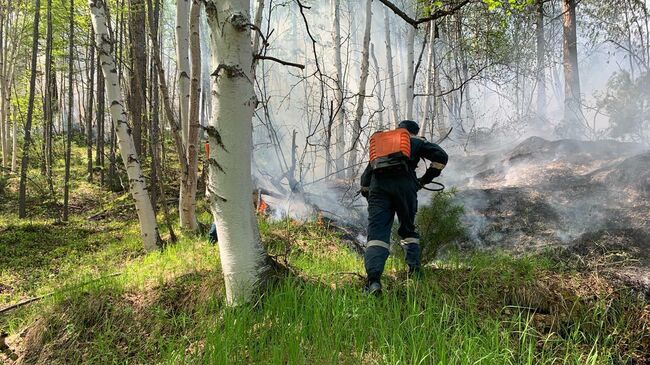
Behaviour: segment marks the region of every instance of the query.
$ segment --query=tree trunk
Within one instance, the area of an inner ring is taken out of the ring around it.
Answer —
[[[201,81],[201,61],[200,38],[200,28],[199,30],[201,4],[199,0],[192,0],[190,15],[190,36],[191,58],[191,80],[190,97],[189,130],[187,142],[187,174],[182,177],[181,186],[181,190],[179,202],[181,227],[187,230],[194,231],[198,231],[198,224],[196,216],[196,200],[198,169],[198,147],[200,107]]]
[[[101,66],[101,55],[98,54],[97,65],[97,116],[96,120],[97,140],[95,160],[95,165],[99,170],[99,181],[101,186],[105,185],[104,161],[105,139],[105,81]],[[116,173],[114,167],[115,161],[114,146],[114,142],[112,141],[111,165],[113,166],[113,171],[109,171],[109,180],[111,184],[116,177],[114,174]],[[111,136],[114,140],[114,123],[111,124],[112,129]]]
[[[132,134],[137,154],[141,156],[143,151],[142,127],[146,119],[146,101],[144,97],[144,92],[146,89],[146,40],[145,27],[146,21],[144,0],[129,0],[129,28],[131,69],[130,76],[130,101],[128,105],[133,122],[132,129]]]
[[[176,0],[176,43],[178,82],[180,113],[180,123],[182,131],[182,138],[183,146],[187,146],[189,130],[189,114],[190,92],[190,69],[189,50],[190,46],[189,41],[190,36],[189,23],[191,0]]]
[[[2,151],[1,156],[1,167],[6,167],[8,162],[8,139],[6,135],[6,126],[8,122],[6,115],[5,110],[10,105],[6,102],[5,87],[5,72],[6,66],[5,61],[7,57],[5,47],[5,19],[8,15],[3,6],[0,10],[0,147]]]
[[[62,221],[66,222],[68,221],[69,211],[69,186],[70,174],[71,152],[72,125],[73,109],[73,69],[74,59],[73,55],[74,49],[74,0],[70,0],[69,18],[68,71],[68,91],[67,120],[66,151],[65,156],[64,196],[63,211]]]
[[[546,45],[544,27],[544,0],[537,0],[536,9],[536,40],[537,68],[537,114],[538,126],[541,127],[546,119],[546,90],[545,63]]]
[[[563,10],[563,60],[565,83],[564,121],[566,129],[565,133],[567,137],[577,138],[582,136],[581,120],[582,120],[580,83],[579,74],[577,51],[576,20],[576,4],[575,0],[562,0]]]
[[[378,105],[379,109],[378,114],[379,123],[376,130],[384,130],[389,124],[385,122],[384,117],[384,112],[385,108],[383,95],[382,94],[383,90],[381,80],[381,75],[379,66],[374,50],[374,45],[372,42],[370,45],[370,55],[373,61],[373,64],[375,68],[375,77],[377,85],[377,89]]]
[[[336,146],[335,167],[337,173],[336,177],[341,178],[345,176],[345,162],[344,158],[345,150],[345,117],[346,113],[344,104],[343,91],[345,83],[344,78],[342,65],[341,48],[340,21],[340,0],[332,0],[332,6],[334,22],[333,21],[334,39],[334,49],[336,73],[336,83],[334,112],[335,114],[335,131],[336,135],[335,142]]]
[[[90,69],[88,75],[89,84],[88,91],[88,101],[85,113],[86,119],[86,133],[87,155],[88,182],[92,182],[93,178],[93,166],[92,143],[93,136],[92,133],[93,106],[94,96],[94,88],[95,66],[96,62],[95,59],[94,46],[90,43],[89,57]],[[91,25],[91,41],[94,37],[93,31]]]
[[[55,83],[52,67],[52,44],[53,40],[52,31],[52,0],[47,0],[47,13],[46,17],[47,21],[46,32],[45,65],[45,86],[43,106],[44,106],[43,149],[43,159],[44,171],[50,192],[54,196],[54,191],[52,171],[52,159],[53,155],[52,142],[52,136],[54,120],[53,104]]]
[[[114,121],[118,142],[129,180],[129,188],[134,200],[140,223],[142,237],[145,249],[149,251],[157,249],[161,243],[155,216],[147,190],[145,179],[143,175],[128,124],[128,119],[123,104],[120,85],[113,53],[111,37],[108,30],[108,20],[106,14],[105,4],[103,0],[89,0],[89,5],[91,12],[91,17],[95,31],[96,43],[101,60],[101,65],[106,83],[106,91],[108,95],[111,114]]]
[[[348,163],[348,167],[356,166],[357,162],[357,147],[361,133],[361,120],[363,116],[363,111],[366,91],[366,87],[369,71],[369,50],[372,19],[372,0],[366,0],[366,19],[363,43],[363,47],[361,63],[361,71],[358,98],[353,125],[352,141]],[[348,170],[348,177],[352,177],[355,176],[356,169],[350,167]]]
[[[269,267],[265,251],[261,244],[259,232],[251,201],[253,189],[251,174],[252,116],[257,103],[253,85],[253,76],[251,72],[253,60],[250,29],[250,2],[246,0],[207,1],[206,9],[212,36],[213,99],[215,107],[208,131],[211,148],[210,152],[208,193],[219,239],[219,249],[226,288],[227,304],[234,305],[250,302],[255,291],[263,282]]]
[[[425,75],[425,103],[424,118],[420,133],[421,136],[425,137],[428,129],[433,129],[433,119],[432,102],[434,90],[433,79],[433,72],[435,52],[435,24],[431,23],[429,27],[430,37],[429,51],[427,61],[427,71]]]
[[[21,172],[19,186],[19,218],[26,218],[26,188],[27,172],[29,160],[29,152],[31,145],[31,129],[34,105],[37,61],[38,55],[38,45],[39,33],[38,33],[40,17],[40,0],[35,0],[35,10],[34,16],[32,45],[31,66],[30,84],[28,104],[27,117],[24,129],[24,134],[23,151],[21,163]]]
[[[391,100],[391,106],[392,124],[393,128],[396,128],[399,122],[399,116],[398,111],[399,105],[397,101],[394,77],[393,59],[392,52],[391,40],[390,31],[390,19],[389,17],[390,13],[388,8],[384,8],[385,14],[384,22],[385,32],[385,39],[387,60],[388,82],[388,87]]]
[[[406,79],[405,88],[405,92],[404,96],[406,99],[406,119],[413,120],[414,116],[413,113],[414,91],[414,50],[416,30],[415,28],[409,26],[407,31],[406,50],[407,54],[406,65],[406,71],[405,75]]]

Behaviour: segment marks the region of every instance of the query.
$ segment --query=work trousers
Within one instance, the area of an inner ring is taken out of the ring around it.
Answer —
[[[384,269],[385,263],[389,255],[389,247],[391,232],[395,214],[397,214],[400,226],[397,233],[401,238],[401,244],[405,251],[407,263],[411,271],[420,269],[421,252],[419,242],[419,236],[415,228],[415,217],[417,210],[417,195],[418,185],[414,177],[408,172],[399,171],[386,173],[374,172],[371,182],[368,200],[368,240],[364,256],[364,262],[369,281],[379,281]]]

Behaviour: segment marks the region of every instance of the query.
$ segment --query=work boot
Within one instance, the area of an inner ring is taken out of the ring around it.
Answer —
[[[382,286],[380,282],[376,281],[369,281],[364,287],[364,292],[367,294],[371,295],[378,296],[381,294],[382,290]]]
[[[419,266],[413,266],[409,265],[408,273],[408,277],[411,278],[415,279],[419,279],[423,278],[424,274],[422,268]]]

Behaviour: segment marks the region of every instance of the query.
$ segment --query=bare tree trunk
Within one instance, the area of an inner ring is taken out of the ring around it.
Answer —
[[[406,119],[413,120],[413,112],[414,90],[414,79],[413,75],[414,65],[414,53],[415,35],[416,31],[414,27],[408,27],[407,33],[406,48],[407,55],[406,64],[406,70],[405,75],[406,79],[405,88],[405,93],[404,95],[406,103]]]
[[[92,142],[93,135],[92,134],[93,105],[94,97],[95,58],[94,47],[91,42],[89,53],[90,67],[88,75],[89,84],[88,91],[88,102],[85,113],[86,119],[86,133],[87,155],[88,182],[92,182],[93,178],[93,165]],[[94,37],[93,31],[91,25],[91,41]]]
[[[391,125],[384,120],[384,112],[385,108],[383,95],[382,94],[383,90],[381,81],[381,77],[379,65],[374,51],[374,45],[372,42],[370,45],[370,53],[375,69],[375,77],[377,85],[377,93],[379,110],[378,112],[379,124],[377,127],[378,130],[383,130],[387,125]]]
[[[189,23],[189,17],[191,0],[176,0],[176,43],[178,82],[180,113],[180,123],[182,130],[182,138],[183,146],[187,146],[189,130],[189,114],[190,92],[190,79],[189,40],[190,36]]]
[[[97,116],[96,120],[97,140],[95,163],[99,170],[99,181],[101,186],[105,185],[104,161],[105,131],[105,81],[101,64],[101,55],[98,54],[97,65]],[[116,173],[114,168],[115,158],[114,139],[111,142],[112,153],[111,158],[111,165],[113,169],[108,175],[112,186],[112,183],[116,177],[114,174]],[[111,123],[111,138],[115,139],[114,123]]]
[[[399,121],[399,116],[398,111],[399,105],[397,101],[394,77],[393,59],[392,52],[390,29],[390,20],[389,16],[390,12],[388,8],[385,8],[384,26],[385,28],[385,39],[387,60],[388,82],[388,87],[391,100],[391,106],[392,124],[393,128],[396,128]]]
[[[196,216],[196,198],[198,175],[198,147],[200,107],[201,81],[201,60],[200,37],[200,28],[199,30],[201,4],[199,0],[192,0],[190,15],[190,38],[191,60],[191,80],[190,97],[189,130],[187,145],[187,174],[181,178],[181,192],[179,202],[181,228],[193,231],[198,231],[198,222]]]
[[[253,62],[250,29],[250,2],[246,0],[207,1],[206,8],[212,39],[213,97],[215,106],[208,130],[210,146],[208,194],[219,237],[219,248],[226,289],[227,303],[232,306],[248,302],[253,298],[255,290],[263,283],[268,269],[267,256],[261,244],[257,224],[250,199],[253,191],[251,172],[252,118],[257,102],[254,90],[251,70]]]
[[[425,101],[424,120],[422,124],[420,135],[422,136],[426,136],[427,130],[429,128],[433,130],[433,117],[432,102],[434,90],[433,77],[433,72],[435,52],[435,24],[430,24],[429,30],[430,34],[429,50],[427,64],[427,71],[425,75]]]
[[[131,67],[130,78],[130,96],[128,106],[133,121],[132,130],[133,139],[135,144],[136,152],[140,157],[143,153],[142,126],[146,124],[146,101],[144,97],[144,92],[146,89],[146,83],[144,78],[146,77],[146,42],[145,27],[146,21],[144,0],[129,0],[129,26],[130,48]]]
[[[91,12],[91,17],[95,31],[95,38],[101,60],[101,65],[106,82],[106,90],[109,100],[111,115],[114,121],[121,153],[129,179],[129,188],[134,199],[141,227],[141,233],[145,249],[149,251],[157,249],[161,244],[161,239],[159,235],[156,219],[147,190],[146,184],[128,125],[126,114],[121,93],[120,81],[116,72],[116,66],[113,54],[113,43],[108,27],[105,4],[103,0],[89,0],[89,5]]]
[[[537,114],[538,126],[542,126],[546,119],[546,88],[545,65],[546,43],[544,29],[544,0],[536,0],[536,29],[537,77]]]
[[[569,137],[576,138],[582,136],[582,129],[581,122],[582,118],[581,101],[581,95],[579,73],[577,51],[576,20],[576,4],[575,0],[562,0],[563,10],[563,57],[565,85],[564,122],[567,129],[565,133]]]
[[[344,153],[345,155],[345,118],[346,112],[343,97],[343,91],[345,83],[344,78],[342,65],[341,48],[340,21],[340,0],[332,0],[332,6],[334,22],[333,21],[334,35],[334,51],[335,55],[336,79],[335,102],[334,108],[335,118],[335,130],[336,134],[335,143],[336,145],[335,168],[337,172],[337,177],[341,178],[345,176],[344,170],[345,166]]]
[[[53,105],[55,81],[53,76],[52,63],[52,43],[53,39],[52,32],[52,0],[47,0],[47,20],[45,58],[45,71],[44,75],[45,79],[44,106],[43,149],[43,157],[44,173],[47,180],[50,193],[54,196],[54,191],[52,171],[52,158],[53,154],[52,143],[52,136],[54,120],[53,119]]]
[[[8,103],[6,102],[5,87],[6,80],[5,82],[6,59],[7,57],[5,47],[5,19],[8,15],[6,9],[4,7],[0,7],[0,148],[2,149],[1,158],[2,158],[0,166],[5,167],[7,166],[8,154],[8,139],[6,135],[7,131],[6,126],[8,122],[6,116],[5,109],[9,107]]]
[[[361,63],[361,72],[358,98],[353,125],[352,141],[348,163],[348,166],[355,166],[357,163],[357,147],[361,133],[361,120],[363,116],[363,111],[365,99],[366,87],[369,71],[369,50],[372,19],[372,0],[366,0],[366,19],[363,43],[363,47]],[[348,177],[352,177],[355,175],[356,169],[350,168],[348,171]]]
[[[37,61],[38,55],[38,48],[40,12],[40,0],[35,0],[35,8],[32,41],[31,70],[27,116],[24,131],[23,153],[21,163],[21,173],[19,185],[19,218],[26,218],[26,188],[27,172],[29,160],[29,152],[31,145],[31,129],[34,106]]]
[[[70,0],[69,18],[68,72],[68,91],[67,120],[66,151],[65,154],[65,166],[63,206],[63,215],[62,219],[64,222],[68,222],[69,210],[69,186],[70,174],[71,152],[72,127],[73,107],[73,69],[74,59],[73,55],[74,49],[74,0]]]

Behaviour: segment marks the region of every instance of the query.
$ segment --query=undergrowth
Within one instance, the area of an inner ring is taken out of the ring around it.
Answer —
[[[422,279],[410,279],[397,249],[386,265],[384,294],[379,298],[363,294],[363,259],[341,242],[344,235],[321,221],[304,222],[260,220],[260,231],[268,253],[290,273],[263,292],[257,302],[234,308],[226,307],[218,249],[201,236],[188,236],[158,252],[143,254],[133,210],[123,194],[99,194],[93,185],[77,180],[72,222],[62,224],[42,213],[51,207],[31,213],[29,220],[19,222],[13,210],[0,216],[0,307],[30,297],[53,293],[41,300],[0,316],[0,331],[9,332],[9,350],[0,350],[0,363],[74,363],[319,364],[644,364],[650,351],[649,306],[623,289],[615,288],[596,273],[562,270],[546,256],[516,257],[500,252],[472,253],[453,251],[443,259],[435,258],[440,243],[462,239],[464,231],[457,221],[463,208],[452,204],[453,193],[434,195],[430,207],[421,208],[418,220],[427,259]],[[211,221],[206,209],[201,205],[200,221]],[[16,197],[0,194],[5,203]],[[102,219],[87,219],[99,212]],[[4,181],[12,190],[15,181]]]

